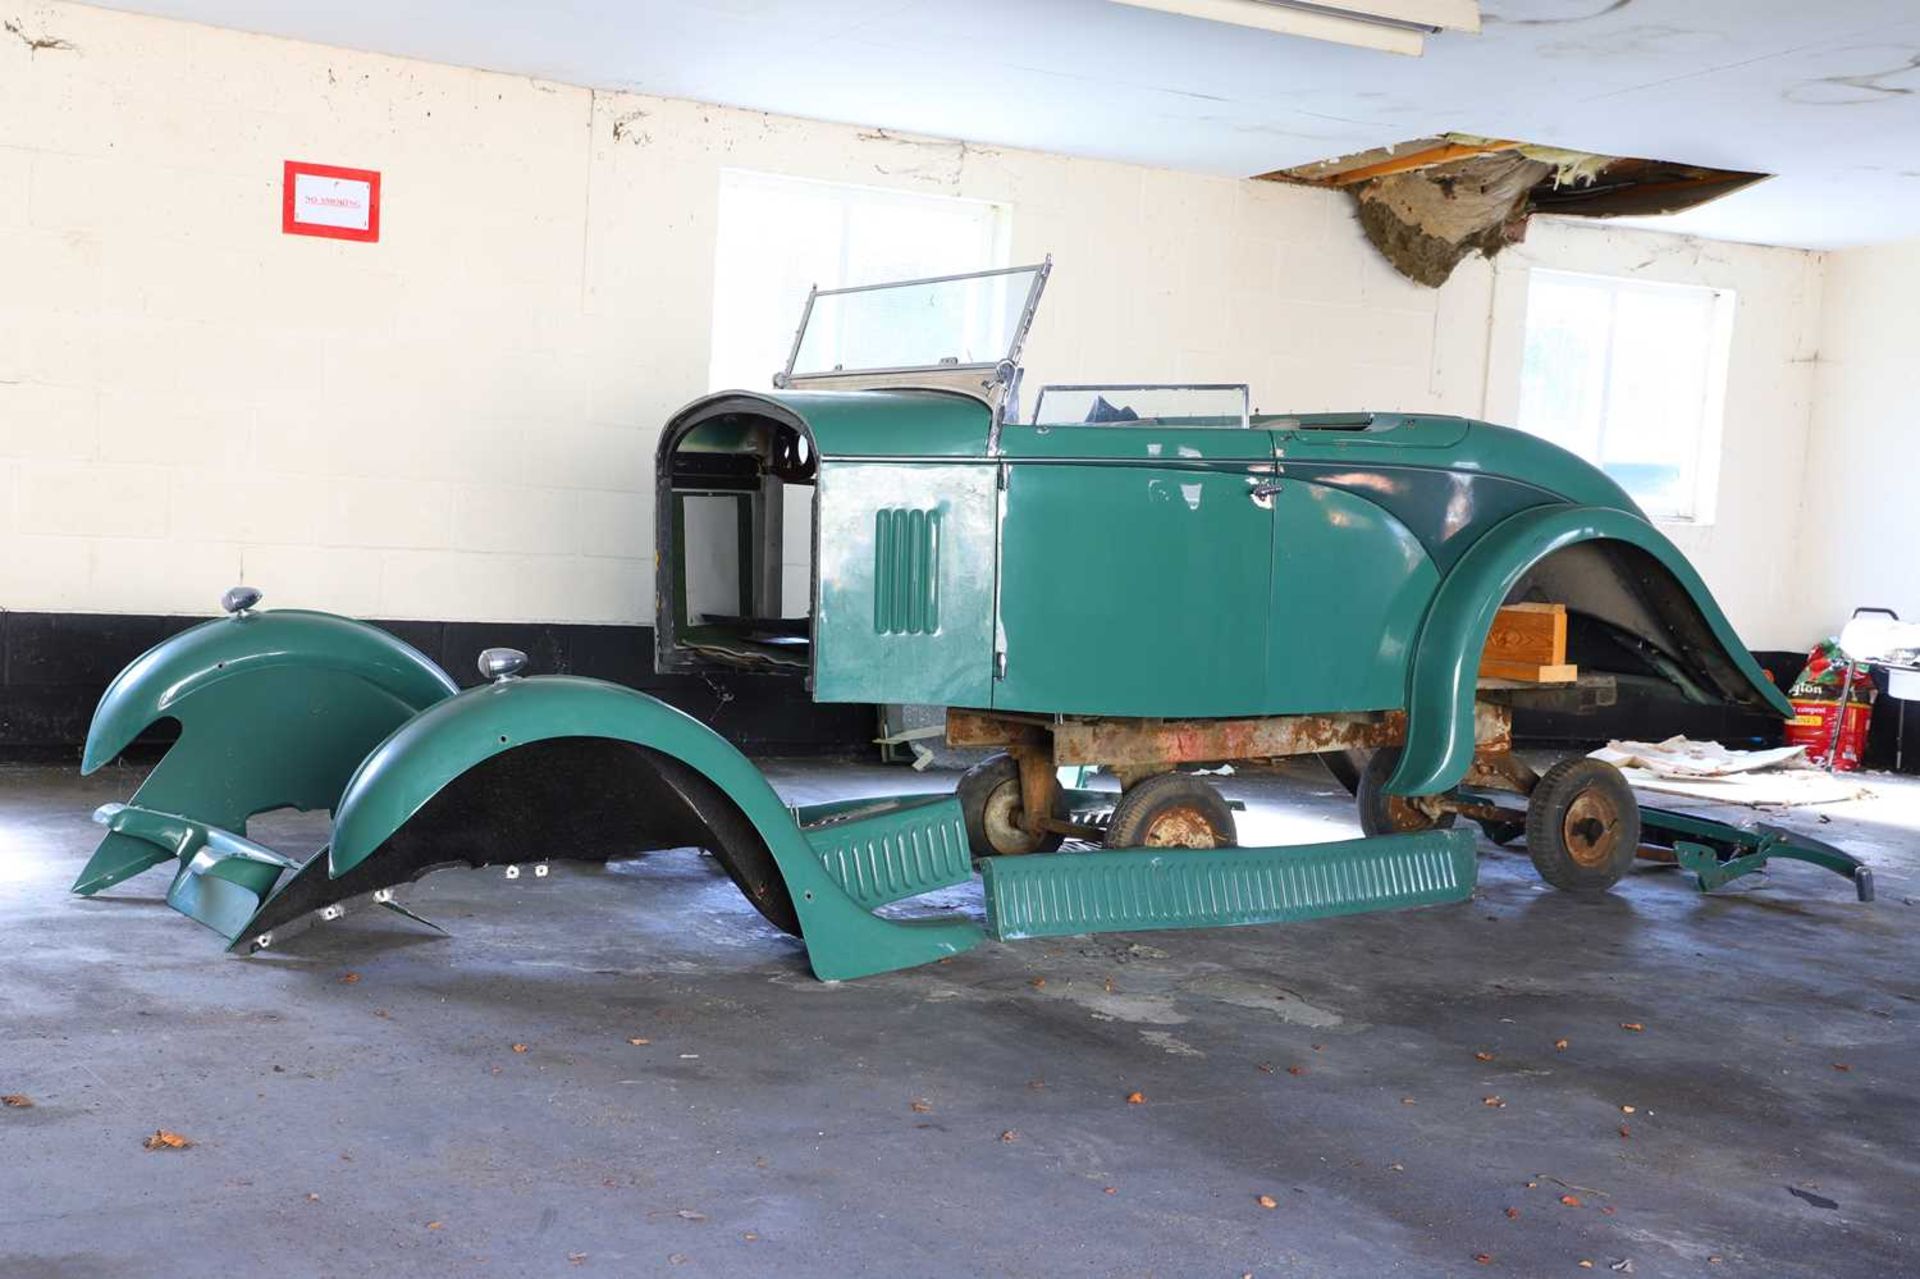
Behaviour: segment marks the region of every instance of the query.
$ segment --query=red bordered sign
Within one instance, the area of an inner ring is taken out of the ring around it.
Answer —
[[[283,233],[368,242],[379,240],[381,176],[379,172],[286,160],[284,170],[283,201]]]

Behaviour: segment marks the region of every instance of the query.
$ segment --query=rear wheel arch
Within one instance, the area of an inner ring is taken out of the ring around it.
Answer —
[[[1667,538],[1637,514],[1612,508],[1562,505],[1528,509],[1504,520],[1469,548],[1441,581],[1423,621],[1408,678],[1406,747],[1386,790],[1401,796],[1448,790],[1465,775],[1474,751],[1473,712],[1479,661],[1498,609],[1530,575],[1537,576],[1566,552],[1600,554],[1598,587],[1619,590],[1641,600],[1673,626],[1682,657],[1713,695],[1787,715],[1791,709],[1746,650],[1698,574]]]

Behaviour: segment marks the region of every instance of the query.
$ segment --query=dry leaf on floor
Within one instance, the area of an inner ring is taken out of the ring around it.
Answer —
[[[1482,1102],[1483,1106],[1498,1108],[1504,1108],[1506,1104],[1503,1099],[1496,1095],[1492,1095],[1483,1097]]]
[[[1565,1051],[1569,1045],[1569,1040],[1565,1038],[1560,1038],[1555,1040],[1553,1046],[1556,1051]]]
[[[1412,1097],[1404,1097],[1400,1099],[1400,1104],[1407,1106],[1417,1105],[1416,1099]]]
[[[1103,1193],[1109,1195],[1113,1195],[1117,1194],[1117,1187],[1110,1186],[1103,1188]]]
[[[1636,1113],[1636,1107],[1629,1104],[1624,1104],[1619,1107],[1622,1113],[1630,1115]]]
[[[1478,1264],[1487,1265],[1492,1264],[1493,1258],[1490,1254],[1484,1253],[1476,1253],[1473,1258]]]
[[[358,972],[350,971],[342,975],[339,979],[340,983],[345,984],[353,984],[357,983],[361,980],[361,976]]]
[[[511,1045],[511,1051],[517,1054],[523,1054],[527,1052],[530,1047],[524,1043],[515,1043]]]
[[[1278,1208],[1278,1202],[1273,1196],[1266,1194],[1262,1194],[1256,1197],[1256,1202],[1261,1208],[1272,1210]]]
[[[1304,1066],[1296,1065],[1291,1065],[1287,1067],[1287,1073],[1292,1076],[1300,1076],[1306,1074],[1307,1070]]]
[[[1518,1219],[1521,1215],[1520,1209],[1513,1207],[1507,1207],[1504,1214],[1510,1219]]]
[[[1633,1032],[1641,1032],[1645,1029],[1643,1024],[1638,1022],[1624,1022],[1620,1023],[1621,1029]]]
[[[1489,1062],[1495,1059],[1495,1054],[1485,1051],[1476,1051],[1474,1054],[1475,1059],[1482,1062]]]
[[[930,1113],[933,1108],[931,1104],[924,1099],[914,1099],[910,1104],[910,1110],[916,1113]]]
[[[436,1220],[426,1223],[426,1229],[432,1231],[437,1231],[443,1229],[443,1223]]]
[[[1125,1099],[1127,1104],[1132,1105],[1138,1105],[1145,1104],[1147,1099],[1144,1093],[1140,1091],[1134,1091],[1127,1094]]]
[[[1003,1131],[1000,1135],[999,1140],[1004,1143],[1012,1143],[1018,1141],[1019,1135],[1016,1130],[1009,1129]]]
[[[1831,1064],[1834,1070],[1842,1072],[1850,1072],[1851,1068],[1849,1064],[1836,1062]]]
[[[1577,1263],[1580,1268],[1587,1269],[1593,1269],[1593,1261],[1586,1259],[1582,1259]]]
[[[629,1037],[627,1041],[631,1046],[644,1046],[650,1044],[650,1039],[645,1037]]]
[[[35,1104],[29,1096],[17,1093],[0,1095],[0,1103],[7,1107],[20,1109],[33,1108]]]
[[[1631,1137],[1630,1125],[1623,1124],[1618,1127],[1618,1134],[1623,1140]]]
[[[1043,977],[1035,977],[1030,980],[1029,984],[1035,989],[1040,989],[1045,987],[1047,980]]]
[[[143,1141],[143,1147],[148,1150],[177,1150],[191,1148],[194,1142],[180,1134],[163,1129],[157,1130]]]
[[[1561,1195],[1559,1202],[1570,1207],[1577,1207],[1582,1206],[1582,1200],[1576,1195],[1570,1193]]]

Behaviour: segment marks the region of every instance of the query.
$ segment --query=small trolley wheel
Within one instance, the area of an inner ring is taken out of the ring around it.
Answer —
[[[1386,794],[1384,787],[1397,767],[1401,754],[1401,748],[1389,746],[1374,751],[1360,772],[1356,796],[1362,830],[1368,837],[1449,828],[1456,822],[1457,814],[1451,811],[1434,814],[1421,807],[1416,798]]]
[[[1564,891],[1596,893],[1609,889],[1630,868],[1639,845],[1641,825],[1637,801],[1619,769],[1602,761],[1578,756],[1556,764],[1542,776],[1530,796],[1527,823],[1527,851],[1545,882]]]
[[[957,782],[956,795],[960,801],[971,854],[975,858],[997,855],[1017,855],[1058,850],[1064,838],[1060,833],[1046,832],[1037,836],[1025,829],[1019,765],[1010,754],[998,753],[968,769]],[[1054,816],[1063,820],[1068,817],[1065,796],[1057,791]]]
[[[1126,789],[1115,806],[1102,844],[1108,848],[1173,848],[1208,849],[1234,847],[1238,840],[1232,811],[1216,788],[1200,778],[1177,772],[1151,776]]]
[[[1523,837],[1526,832],[1525,822],[1518,822],[1494,820],[1480,820],[1478,824],[1489,841],[1497,845],[1508,845]]]

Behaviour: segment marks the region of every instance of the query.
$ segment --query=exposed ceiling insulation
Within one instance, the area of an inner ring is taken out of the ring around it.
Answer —
[[[1451,134],[1371,150],[1261,175],[1262,179],[1346,190],[1354,196],[1366,236],[1405,277],[1433,288],[1444,283],[1460,260],[1475,251],[1489,257],[1524,237],[1528,218],[1538,212],[1587,217],[1658,216],[1693,207],[1765,179],[1764,174],[1570,150],[1517,141]]]
[[[1493,138],[1541,138],[1605,156],[1678,156],[1731,170],[1766,170],[1778,176],[1663,220],[1662,228],[1713,237],[1823,249],[1920,235],[1920,170],[1908,141],[1920,135],[1920,2],[1899,0],[1481,0],[1481,34],[1445,33],[1417,59],[1094,0],[573,0],[544,5],[499,0],[102,0],[105,6],[604,88],[630,89],[941,137],[1241,177],[1455,128]],[[73,34],[36,19],[27,29],[52,39]],[[16,0],[29,18],[40,11],[32,0]]]

